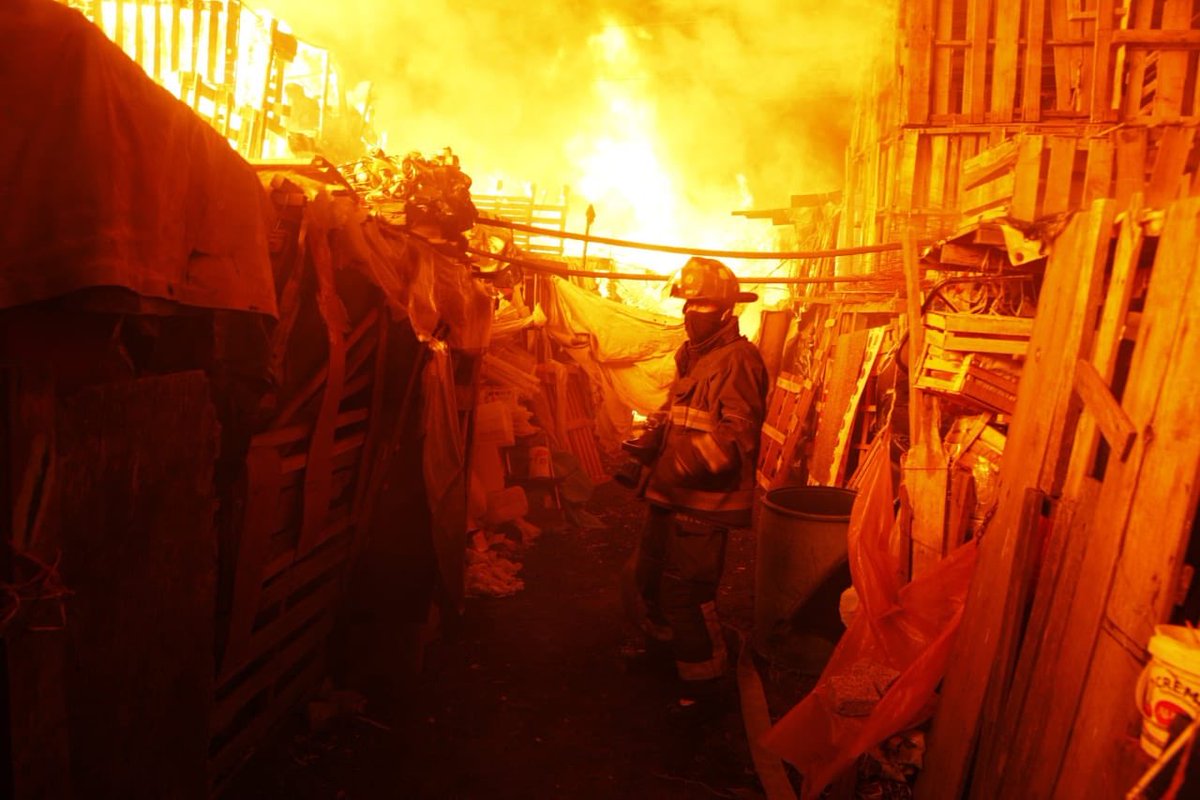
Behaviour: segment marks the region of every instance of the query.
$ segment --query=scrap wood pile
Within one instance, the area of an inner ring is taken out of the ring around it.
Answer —
[[[906,316],[858,310],[852,303],[817,305],[802,312],[770,400],[759,465],[759,484],[768,489],[800,484],[842,486],[859,492],[848,544],[854,582],[843,597],[843,620],[849,626],[813,692],[778,722],[766,742],[820,786],[842,773],[891,796],[910,796],[929,728],[935,687],[945,668],[974,565],[974,547],[959,547],[981,536],[995,510],[1002,459],[1041,289],[1044,245],[1008,230],[1011,246],[1023,248],[1019,267],[1015,265],[997,225],[965,229],[954,241],[932,246],[912,269],[927,279],[921,302]],[[879,770],[879,758],[871,753],[896,737],[921,744],[905,750],[914,760],[903,769]],[[942,254],[959,252],[950,245],[969,245],[989,271],[969,270]]]
[[[518,292],[517,304],[502,302],[496,326],[507,333],[493,338],[492,348],[482,358],[470,464],[470,494],[469,517],[473,532],[468,554],[467,587],[469,595],[506,596],[522,589],[519,555],[544,530],[600,524],[582,507],[591,496],[594,483],[607,477],[600,460],[594,433],[591,388],[580,367],[550,359],[540,361],[524,344],[524,331],[536,337],[540,310],[531,311],[520,304]]]
[[[363,199],[388,215],[394,223],[409,227],[426,236],[434,231],[447,241],[462,242],[462,234],[473,226],[478,216],[469,191],[473,181],[461,168],[459,159],[448,146],[442,153],[427,158],[417,151],[401,156],[389,156],[378,146],[364,157],[337,168],[346,181]]]
[[[875,743],[897,734],[929,736],[927,766],[915,777],[937,797],[958,797],[972,762],[985,797],[1031,796],[1044,786],[1101,788],[1094,765],[1103,758],[1108,779],[1129,787],[1150,761],[1137,753],[1138,706],[1112,701],[1111,682],[1132,692],[1145,658],[1102,633],[1111,619],[1143,644],[1187,593],[1155,591],[1154,586],[1175,585],[1196,507],[1187,486],[1200,471],[1200,441],[1181,408],[1196,385],[1180,373],[1191,364],[1189,313],[1200,213],[1194,200],[1146,211],[1135,194],[1125,212],[1106,199],[1035,239],[994,222],[976,224],[928,250],[912,272],[926,280],[921,302],[903,319],[883,319],[833,307],[828,318],[804,315],[771,399],[759,476],[765,489],[795,483],[844,485],[860,492],[849,538],[857,611],[816,689],[775,726],[767,744],[821,786],[847,771]],[[1103,736],[1079,736],[1074,718]],[[1163,729],[1143,736],[1141,750],[1149,749]],[[899,488],[899,514],[892,514],[892,490]],[[967,248],[974,267],[988,270],[963,272]],[[889,462],[900,486],[878,466]],[[1047,707],[1061,722],[1046,726]]]

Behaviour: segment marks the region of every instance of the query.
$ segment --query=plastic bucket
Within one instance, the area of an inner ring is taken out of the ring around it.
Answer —
[[[1152,658],[1140,674],[1134,698],[1144,720],[1140,740],[1143,751],[1155,758],[1160,757],[1168,739],[1168,730],[1177,715],[1184,714],[1193,719],[1200,713],[1200,631],[1181,626],[1157,625],[1148,646]]]
[[[777,654],[784,639],[791,633],[793,618],[832,578],[845,571],[847,556],[847,530],[855,495],[853,491],[832,487],[783,487],[766,492],[758,520],[756,547],[753,643],[759,652],[768,656]],[[831,618],[837,621],[836,598],[845,586],[837,586]]]

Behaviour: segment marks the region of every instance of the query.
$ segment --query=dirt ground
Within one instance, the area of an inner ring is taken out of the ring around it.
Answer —
[[[506,598],[469,598],[462,618],[446,622],[425,651],[422,670],[391,710],[368,705],[358,713],[340,715],[315,732],[299,712],[243,769],[225,797],[354,800],[377,798],[665,798],[762,798],[736,701],[725,716],[707,725],[682,725],[667,712],[674,697],[674,676],[631,666],[626,655],[636,640],[622,619],[617,577],[635,542],[644,510],[626,490],[610,482],[597,487],[587,508],[605,523],[602,529],[546,531],[520,555],[525,590]],[[746,529],[732,533],[718,606],[724,623],[734,637],[749,638],[753,615],[754,534]],[[811,678],[761,665],[773,717],[787,710],[811,684]]]

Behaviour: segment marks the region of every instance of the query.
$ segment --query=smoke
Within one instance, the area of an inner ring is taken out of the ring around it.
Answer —
[[[533,0],[519,4],[506,0],[404,2],[400,0],[250,0],[287,22],[298,37],[331,50],[345,80],[373,80],[377,129],[387,131],[389,152],[435,152],[450,145],[481,193],[493,192],[500,178],[509,194],[530,183],[554,199],[563,185],[570,186],[573,213],[596,201],[598,234],[629,234],[616,224],[621,214],[601,197],[582,195],[584,165],[604,147],[649,134],[655,158],[664,166],[662,180],[677,205],[673,214],[724,215],[750,201],[758,208],[787,206],[790,194],[840,189],[856,88],[866,66],[881,48],[890,47],[895,0],[748,0],[734,3],[714,0]]]

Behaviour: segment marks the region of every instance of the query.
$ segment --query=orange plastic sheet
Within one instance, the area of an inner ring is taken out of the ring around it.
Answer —
[[[155,82],[97,28],[76,11],[51,0],[9,0],[0,6],[0,211],[0,309],[28,304],[95,287],[122,287],[139,295],[197,307],[277,313],[266,233],[271,207],[251,168],[216,131]]]
[[[842,637],[814,690],[775,724],[762,741],[765,746],[798,768],[804,777],[802,798],[814,798],[861,754],[887,738],[928,718],[936,688],[944,673],[954,637],[961,620],[967,590],[974,568],[977,549],[973,541],[951,553],[935,570],[901,587],[897,559],[888,550],[889,536],[894,523],[892,475],[888,458],[873,458],[853,508],[848,535],[848,548],[853,584],[860,600],[860,611]],[[875,663],[900,673],[867,716],[847,716],[838,713],[831,679],[851,674],[863,662]]]

